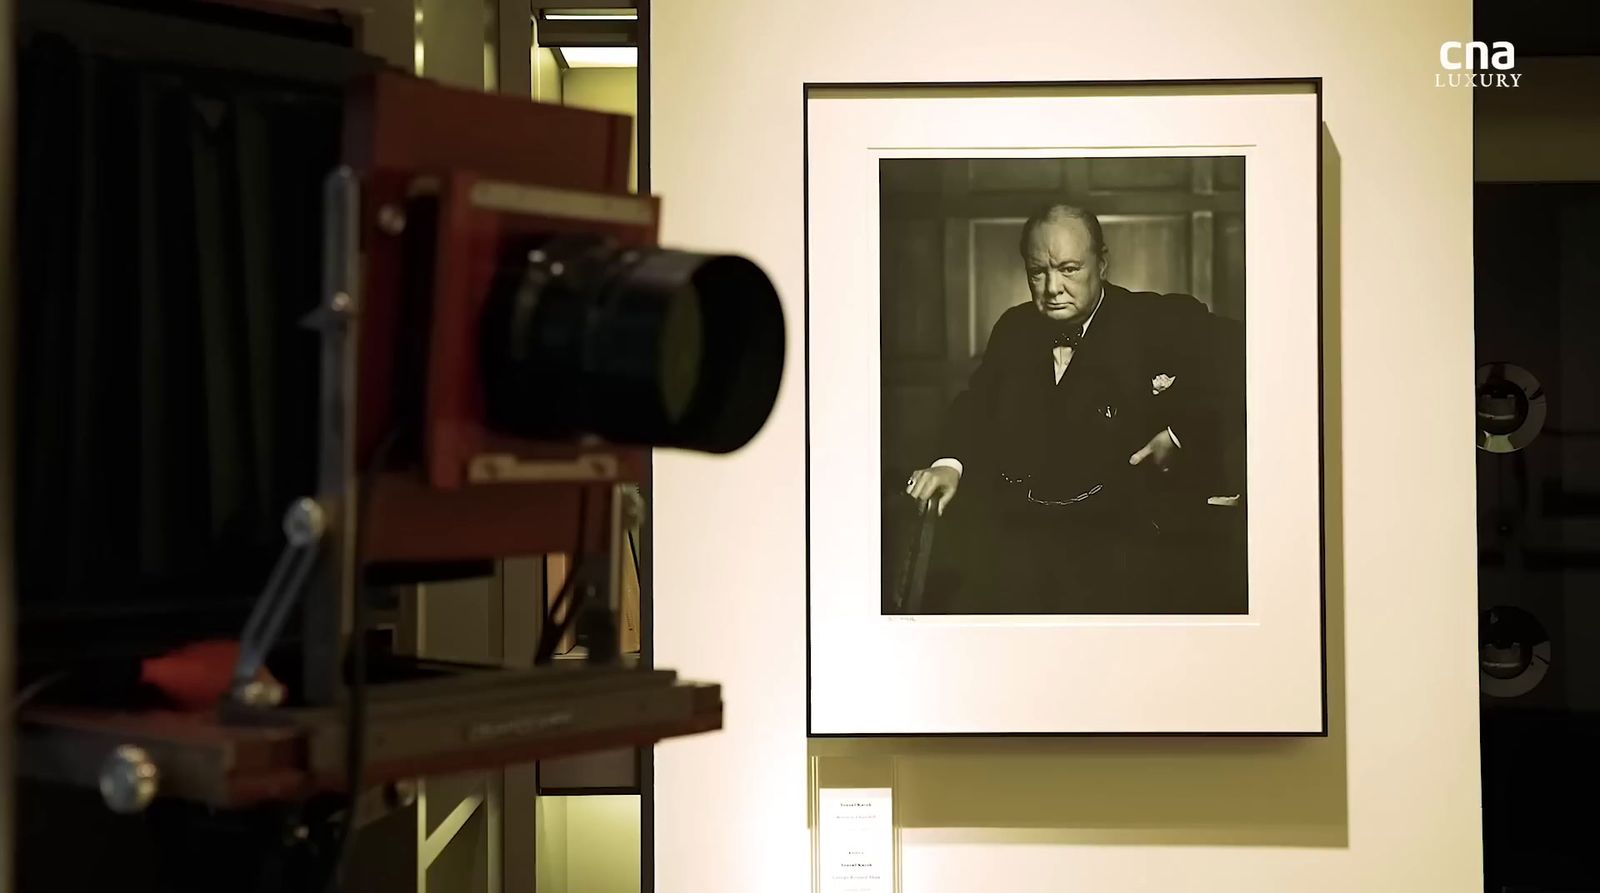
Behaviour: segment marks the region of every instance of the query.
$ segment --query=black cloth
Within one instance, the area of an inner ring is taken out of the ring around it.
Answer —
[[[286,505],[315,485],[317,338],[298,322],[316,303],[320,286],[321,181],[338,162],[341,95],[335,86],[305,86],[100,54],[43,31],[22,47],[19,61],[18,228],[19,338],[18,573],[28,649],[43,648],[61,618],[64,644],[82,644],[95,636],[80,619],[106,617],[107,639],[151,637],[155,651],[194,632],[237,630],[243,614],[213,607],[245,603],[257,593],[282,545],[281,518]]]
[[[1051,349],[1062,329],[1029,303],[1011,308],[996,322],[979,367],[948,412],[936,458],[957,458],[964,467],[957,495],[945,515],[939,574],[945,610],[956,613],[1223,613],[1243,611],[1244,420],[1243,333],[1240,323],[1212,314],[1194,297],[1130,291],[1110,283],[1059,384],[1055,379]],[[1131,467],[1129,457],[1169,427],[1182,445],[1169,471],[1159,471],[1152,462]],[[1208,496],[1241,496],[1235,508],[1208,505]]]

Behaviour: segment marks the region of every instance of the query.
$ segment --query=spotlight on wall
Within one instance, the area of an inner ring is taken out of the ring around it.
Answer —
[[[553,51],[559,63],[566,68],[607,67],[637,67],[638,15],[634,8],[576,8],[565,6],[547,6],[535,10],[538,44]]]
[[[554,50],[561,64],[568,68],[630,68],[637,67],[637,47],[565,47]]]
[[[553,21],[637,21],[637,11],[632,9],[591,9],[591,10],[547,11],[544,16],[546,20]]]

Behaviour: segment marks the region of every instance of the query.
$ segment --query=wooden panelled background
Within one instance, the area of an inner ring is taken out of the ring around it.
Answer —
[[[971,159],[884,159],[880,164],[881,440],[885,598],[892,587],[892,573],[908,545],[914,511],[903,491],[907,475],[937,458],[935,440],[942,414],[976,367],[994,323],[1006,309],[1030,299],[1018,249],[1021,226],[1028,216],[1049,203],[1067,203],[1083,207],[1099,215],[1109,251],[1108,281],[1130,289],[1192,294],[1220,315],[1245,319],[1244,210],[1245,164],[1243,156],[1192,157]]]

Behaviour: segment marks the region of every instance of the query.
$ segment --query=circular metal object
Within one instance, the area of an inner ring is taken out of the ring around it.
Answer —
[[[404,212],[394,204],[385,204],[378,210],[377,222],[381,231],[390,236],[396,236],[404,232],[406,224],[406,218]]]
[[[353,306],[353,300],[348,293],[341,291],[331,296],[329,303],[329,307],[334,313],[341,314],[346,314],[350,312]]]
[[[1547,413],[1546,396],[1537,378],[1527,369],[1513,364],[1496,362],[1479,367],[1476,378],[1476,418],[1478,447],[1488,452],[1508,453],[1523,449],[1538,436],[1545,422]]]
[[[386,785],[384,789],[384,795],[387,805],[392,809],[399,809],[409,807],[417,801],[418,795],[418,789],[416,781],[411,779],[401,779]]]
[[[272,708],[282,704],[286,696],[285,686],[275,681],[262,679],[257,679],[240,686],[234,696],[237,701],[246,706],[258,708]]]
[[[122,814],[133,814],[141,812],[154,800],[159,788],[160,773],[158,768],[144,749],[134,745],[123,745],[116,748],[102,766],[99,777],[99,787],[103,800],[112,811]]]
[[[283,523],[283,530],[290,543],[297,546],[304,546],[320,538],[324,531],[326,522],[325,513],[321,506],[313,499],[306,497],[295,501],[285,515]]]
[[[1485,696],[1501,699],[1517,698],[1532,692],[1548,675],[1553,655],[1550,639],[1542,624],[1528,611],[1515,607],[1499,606],[1483,612],[1480,622],[1480,689]]]

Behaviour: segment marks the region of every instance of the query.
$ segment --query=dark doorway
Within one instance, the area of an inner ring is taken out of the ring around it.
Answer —
[[[1567,893],[1600,890],[1600,850],[1594,846],[1600,790],[1600,458],[1600,202],[1600,183],[1480,183],[1476,195],[1476,299],[1478,410],[1479,583],[1485,886],[1490,893]]]

